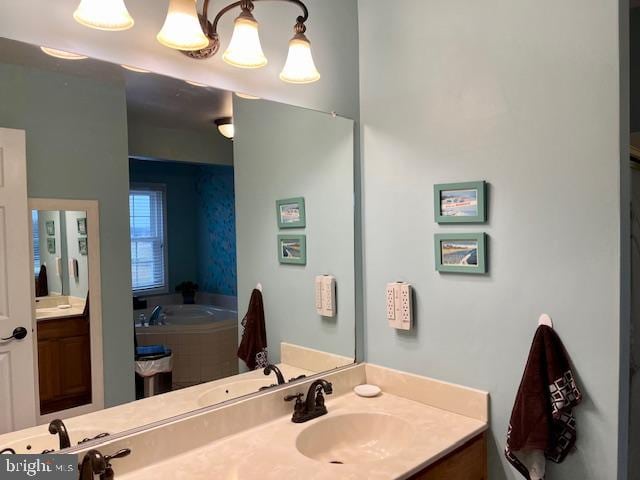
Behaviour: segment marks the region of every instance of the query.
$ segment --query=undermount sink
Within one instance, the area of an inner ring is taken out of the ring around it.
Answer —
[[[47,433],[43,433],[11,442],[7,444],[0,444],[0,449],[11,448],[18,454],[31,454],[40,453],[45,450],[59,450],[59,436]],[[104,432],[99,430],[70,430],[69,434],[71,446],[75,446],[84,439],[96,437],[95,436]]]
[[[299,452],[312,459],[322,462],[340,464],[355,464],[372,462],[384,459],[399,454],[410,445],[414,436],[413,427],[406,421],[390,415],[373,413],[355,413],[338,415],[324,418],[303,430],[297,437],[296,446]]]
[[[203,407],[219,403],[242,396],[259,391],[261,387],[267,387],[275,383],[275,378],[269,377],[262,379],[253,379],[236,381],[210,389],[201,395],[198,399],[198,404]]]

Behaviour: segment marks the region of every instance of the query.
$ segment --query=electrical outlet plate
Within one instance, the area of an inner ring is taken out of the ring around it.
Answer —
[[[413,309],[412,288],[410,284],[403,282],[396,282],[387,284],[386,293],[386,301],[387,319],[390,327],[403,330],[410,330],[413,323]]]
[[[315,298],[316,310],[319,315],[326,317],[335,317],[337,312],[336,303],[336,281],[334,276],[330,275],[321,275],[316,277],[315,282]]]

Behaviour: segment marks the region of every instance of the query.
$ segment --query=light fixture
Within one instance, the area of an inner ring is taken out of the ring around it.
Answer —
[[[125,69],[133,72],[140,73],[150,73],[150,71],[142,68],[128,65],[124,64],[121,64],[120,66]]]
[[[305,34],[306,27],[302,23],[295,26],[295,34],[289,43],[289,51],[285,65],[279,77],[282,81],[295,84],[306,84],[315,82],[320,79],[320,75],[316,67],[312,57],[310,43]]]
[[[101,30],[114,31],[126,30],[134,26],[134,20],[130,15],[125,5],[124,0],[81,0],[79,5],[73,14],[74,19],[79,23],[88,27]]]
[[[157,35],[157,40],[162,44],[170,48],[185,51],[190,51],[199,50],[208,46],[209,41],[202,31],[196,8],[196,0],[170,0],[168,12],[163,26],[161,30]]]
[[[169,0],[169,7],[163,27],[157,35],[157,40],[167,47],[178,50],[192,58],[201,60],[214,56],[220,49],[220,38],[218,32],[218,25],[223,15],[239,7],[241,11],[235,21],[233,33],[227,49],[223,52],[223,60],[232,66],[253,69],[265,66],[268,63],[261,46],[257,22],[253,15],[254,3],[268,0],[237,0],[222,8],[210,22],[208,15],[210,0],[204,0],[201,14],[197,10],[197,0]],[[280,74],[280,79],[286,82],[298,84],[312,83],[319,80],[320,76],[312,57],[309,39],[305,35],[309,13],[305,4],[300,0],[278,0],[297,5],[303,12],[297,17],[294,28],[295,36],[290,40],[288,55],[283,69]],[[81,0],[80,5],[74,14],[74,18],[81,23],[90,27],[116,30],[117,21],[110,24],[105,18],[118,12],[121,17],[130,19],[123,0]],[[85,17],[93,20],[84,21]]]
[[[68,60],[81,60],[89,58],[86,56],[52,48],[41,46],[40,49],[46,54],[56,58]]]
[[[224,117],[215,120],[214,122],[216,125],[220,134],[229,139],[233,139],[234,135],[234,126],[232,117]]]
[[[248,94],[239,92],[235,92],[235,95],[241,98],[251,100],[257,100],[261,98],[262,97],[255,96]]]
[[[202,83],[189,80],[185,80],[185,82],[189,84],[194,86],[206,88],[209,85]]]
[[[242,13],[237,17],[234,23],[234,28],[231,40],[227,49],[223,55],[223,60],[230,65],[242,68],[259,68],[267,65],[267,59],[263,53],[259,37],[258,24],[251,12],[253,5],[249,2],[242,2]]]

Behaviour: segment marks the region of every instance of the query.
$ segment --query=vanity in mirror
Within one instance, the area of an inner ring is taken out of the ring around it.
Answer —
[[[38,46],[2,39],[0,43],[1,127],[26,131],[27,218],[17,220],[29,248],[15,252],[14,264],[20,267],[31,301],[13,294],[18,285],[8,284],[9,306],[26,303],[32,318],[0,317],[0,364],[0,449],[9,448],[19,453],[62,449],[86,441],[135,429],[354,363],[355,352],[354,197],[353,120],[313,111],[88,58],[72,60],[49,56]],[[8,337],[20,325],[29,331],[25,338]]]

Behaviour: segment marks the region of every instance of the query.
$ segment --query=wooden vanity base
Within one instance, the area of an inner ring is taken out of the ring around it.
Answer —
[[[483,433],[476,437],[445,457],[409,478],[411,480],[487,480],[487,460],[486,435]]]

